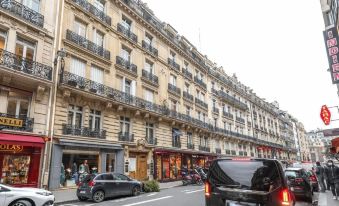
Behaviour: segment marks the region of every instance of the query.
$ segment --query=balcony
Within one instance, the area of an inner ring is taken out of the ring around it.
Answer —
[[[129,73],[134,76],[137,76],[137,66],[133,64],[129,61],[128,61],[123,58],[119,56],[116,56],[116,64],[120,66],[120,67],[124,69],[123,70],[128,72]]]
[[[177,87],[169,83],[168,84],[168,88],[169,92],[173,93],[173,94],[181,96],[181,92],[180,88]]]
[[[219,108],[213,107],[213,113],[219,114]]]
[[[223,111],[223,116],[227,118],[233,119],[234,118],[233,114],[229,113],[225,111]]]
[[[173,60],[169,58],[168,59],[168,63],[170,66],[172,68],[179,72],[180,72],[180,65],[178,64]]]
[[[220,148],[216,148],[215,150],[216,154],[221,154],[221,149]]]
[[[245,119],[244,119],[240,117],[236,117],[236,121],[241,123],[244,124],[245,124]]]
[[[159,86],[158,77],[155,75],[143,69],[142,72],[142,78],[146,81],[147,81],[153,85],[155,86]]]
[[[180,141],[176,141],[172,140],[172,147],[181,148],[181,142]]]
[[[199,150],[201,151],[210,152],[210,148],[206,146],[199,145]]]
[[[106,139],[106,130],[98,129],[94,129],[87,127],[77,127],[73,125],[67,124],[63,124],[63,134],[66,135],[80,136],[87,137],[102,139]]]
[[[138,41],[137,36],[124,26],[122,24],[118,23],[117,26],[117,28],[118,32],[122,33],[124,36],[136,44]]]
[[[157,145],[157,138],[153,137],[149,137],[148,139],[147,137],[147,143],[151,145]]]
[[[134,142],[134,134],[130,134],[129,132],[119,132],[118,136],[118,140],[120,141],[129,142]]]
[[[44,16],[37,12],[21,4],[14,0],[0,0],[0,9],[8,12],[22,19],[39,27],[43,28],[44,24]]]
[[[207,87],[206,83],[202,82],[204,81],[200,79],[196,76],[194,78],[194,82],[195,82],[199,85],[205,89],[207,89]]]
[[[67,30],[66,33],[66,39],[87,50],[94,54],[104,58],[108,60],[110,60],[110,53],[109,51],[104,49],[103,47],[98,45],[91,41],[86,39],[85,37],[81,36],[70,30]]]
[[[19,131],[32,132],[33,130],[34,119],[26,116],[21,115],[21,116],[12,115],[4,113],[0,113],[0,131],[1,129],[14,130]]]
[[[187,143],[187,149],[191,149],[194,150],[194,144],[191,143]]]
[[[3,66],[11,70],[20,72],[21,73],[26,74],[46,80],[52,80],[52,67],[33,61],[29,60],[10,52],[0,49],[0,66]]]
[[[148,52],[152,55],[157,57],[158,55],[158,50],[143,40],[142,43],[142,47]]]
[[[195,104],[206,109],[208,109],[208,104],[207,104],[201,100],[197,98],[195,98]]]
[[[183,98],[186,100],[193,102],[194,100],[194,99],[193,95],[189,94],[187,91],[183,91]]]
[[[108,16],[103,12],[98,9],[93,5],[87,1],[85,0],[72,0],[74,3],[78,5],[83,9],[90,13],[104,23],[109,25],[110,27],[111,25],[111,17]]]
[[[248,108],[248,106],[244,103],[243,103],[239,100],[233,97],[221,90],[220,89],[218,93],[221,98],[225,101],[243,110],[247,110]]]
[[[184,76],[185,77],[192,80],[193,76],[191,72],[189,72],[185,67],[184,69],[183,67],[182,72]]]

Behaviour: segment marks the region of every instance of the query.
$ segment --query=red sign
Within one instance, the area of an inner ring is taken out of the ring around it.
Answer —
[[[331,114],[327,106],[325,105],[323,105],[321,109],[320,116],[325,125],[329,125],[331,120]]]

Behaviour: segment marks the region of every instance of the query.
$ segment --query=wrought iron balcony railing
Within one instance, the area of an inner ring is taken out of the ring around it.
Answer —
[[[134,142],[134,134],[130,134],[129,132],[119,132],[118,136],[118,140],[121,141],[130,142]]]
[[[157,145],[157,138],[153,137],[151,137],[147,138],[147,140],[148,144],[153,145]]]
[[[216,154],[221,154],[221,149],[220,148],[216,148],[215,150]]]
[[[233,97],[221,90],[219,90],[218,93],[221,98],[225,101],[226,101],[231,104],[241,109],[246,110],[248,109],[248,106],[244,103],[243,103],[239,100]]]
[[[137,66],[133,64],[129,61],[128,61],[123,58],[119,56],[116,56],[116,64],[119,65],[129,72],[135,75],[137,75]]]
[[[70,135],[87,137],[91,137],[95,138],[104,139],[106,138],[106,130],[100,129],[94,129],[87,127],[79,127],[69,124],[63,124],[63,134],[66,135]]]
[[[213,112],[219,114],[219,108],[213,107]]]
[[[194,148],[194,144],[190,143],[187,143],[187,149],[192,149],[193,151]]]
[[[66,33],[66,39],[86,49],[91,52],[108,60],[110,60],[110,53],[107,49],[106,51],[102,46],[100,46],[89,40],[84,37],[81,36],[70,30],[67,30]]]
[[[130,29],[125,28],[125,26],[121,25],[123,24],[118,23],[117,28],[118,32],[122,33],[123,35],[132,41],[132,42],[137,43],[138,41],[137,35],[136,35],[129,30]]]
[[[44,24],[44,16],[37,12],[25,6],[17,1],[13,0],[0,0],[0,9],[3,10],[7,11],[13,14],[14,15],[19,17],[26,21],[42,28],[43,28]]]
[[[34,76],[35,77],[41,78],[47,80],[52,80],[52,67],[33,61],[29,60],[10,52],[0,49],[0,66],[3,66],[8,68],[9,69],[17,71]]]
[[[111,18],[102,11],[101,11],[93,5],[86,0],[71,0],[75,3],[81,7],[85,10],[101,20],[103,22],[111,26]]]
[[[197,98],[195,98],[195,104],[200,105],[202,107],[206,108],[207,109],[208,108],[208,104]]]
[[[168,89],[169,91],[178,95],[181,95],[181,89],[175,86],[170,83],[168,83]]]
[[[207,87],[206,83],[202,82],[204,81],[200,79],[196,76],[194,77],[194,81],[205,89],[207,88]]]
[[[153,55],[157,57],[158,55],[158,50],[143,40],[142,43],[142,47],[147,51]]]
[[[245,124],[245,119],[244,119],[240,117],[236,117],[236,121],[241,123]]]
[[[206,146],[199,145],[199,150],[201,151],[210,152],[210,148]]]
[[[180,65],[176,63],[173,59],[168,58],[168,64],[173,68],[178,71],[180,71]]]
[[[158,78],[157,76],[143,69],[142,72],[142,77],[146,80],[157,86],[159,85]]]
[[[193,78],[193,76],[191,72],[190,72],[185,68],[183,68],[182,71],[183,74],[186,78],[191,79]]]
[[[234,115],[225,111],[223,111],[223,116],[227,117],[228,118],[233,119],[234,116],[232,116]]]
[[[193,102],[194,100],[194,99],[193,95],[189,94],[187,91],[183,91],[183,98],[189,101]]]
[[[182,148],[181,147],[181,142],[180,141],[176,141],[172,140],[172,147]]]
[[[34,119],[32,118],[30,118],[25,115],[21,115],[17,116],[18,115],[12,115],[4,113],[0,113],[0,122],[2,122],[4,123],[0,125],[0,127],[4,129],[20,131],[31,132],[33,131]],[[6,123],[9,124],[8,122],[11,122],[11,125],[15,125],[17,126],[13,126],[5,125]]]

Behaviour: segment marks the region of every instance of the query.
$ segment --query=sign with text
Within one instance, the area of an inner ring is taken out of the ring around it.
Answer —
[[[3,125],[17,127],[22,127],[23,125],[23,120],[19,119],[6,117],[1,117],[0,115],[0,125]]]
[[[339,55],[338,36],[338,32],[336,27],[326,29],[323,34],[324,34],[325,43],[327,52],[330,70],[332,79],[332,83],[335,84],[339,83]]]
[[[3,144],[0,144],[0,152],[21,152],[23,150],[23,146],[21,145],[4,144]]]

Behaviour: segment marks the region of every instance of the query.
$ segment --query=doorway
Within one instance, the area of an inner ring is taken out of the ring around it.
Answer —
[[[140,180],[144,180],[147,179],[147,153],[130,153],[129,158],[129,176],[134,179]]]

